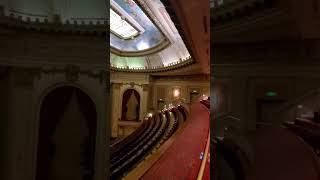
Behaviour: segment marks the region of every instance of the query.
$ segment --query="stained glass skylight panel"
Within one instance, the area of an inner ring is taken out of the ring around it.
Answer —
[[[110,9],[110,28],[111,32],[112,32],[117,35],[124,39],[127,39],[135,36],[139,34],[139,31],[124,19],[116,12],[112,9]]]

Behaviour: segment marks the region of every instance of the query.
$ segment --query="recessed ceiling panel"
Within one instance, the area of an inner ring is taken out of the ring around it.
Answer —
[[[113,52],[119,55],[130,56],[130,53],[134,54],[138,53],[139,56],[153,53],[158,50],[162,50],[164,46],[168,45],[169,42],[160,29],[151,19],[149,15],[133,0],[110,0],[111,5],[110,14],[110,44],[113,49]]]
[[[110,28],[111,32],[117,35],[121,38],[126,39],[133,37],[139,34],[138,30],[134,27],[125,19],[121,18],[121,16],[112,9],[110,9]]]

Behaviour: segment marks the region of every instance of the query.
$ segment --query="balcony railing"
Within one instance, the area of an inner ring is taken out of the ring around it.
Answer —
[[[189,56],[188,58],[170,63],[166,65],[149,67],[134,67],[130,68],[129,66],[118,66],[114,64],[110,64],[111,66],[110,65],[111,70],[117,71],[130,72],[158,72],[172,70],[183,67],[189,65],[193,64],[195,61]]]

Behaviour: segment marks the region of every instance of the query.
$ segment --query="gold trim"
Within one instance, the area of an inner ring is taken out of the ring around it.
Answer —
[[[206,147],[203,160],[201,164],[201,165],[197,179],[198,180],[202,180],[206,164],[208,155],[208,153],[210,145],[210,129],[208,135],[206,146]]]
[[[110,70],[116,71],[119,72],[137,72],[150,73],[161,72],[165,72],[170,70],[174,70],[185,67],[191,65],[195,64],[196,63],[190,56],[189,58],[181,62],[178,62],[177,60],[176,64],[168,66],[151,67],[149,68],[136,68],[120,67],[110,66]]]

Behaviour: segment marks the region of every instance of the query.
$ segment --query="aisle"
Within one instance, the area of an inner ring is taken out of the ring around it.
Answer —
[[[184,128],[182,133],[177,136],[175,141],[172,145],[162,156],[155,165],[154,165],[143,175],[141,179],[146,180],[157,180],[161,179],[166,180],[181,180],[188,179],[193,180],[197,178],[198,172],[201,164],[200,155],[201,152],[204,152],[207,138],[209,130],[210,116],[210,112],[205,106],[200,103],[194,103],[191,108],[190,116],[189,121],[186,127]]]

